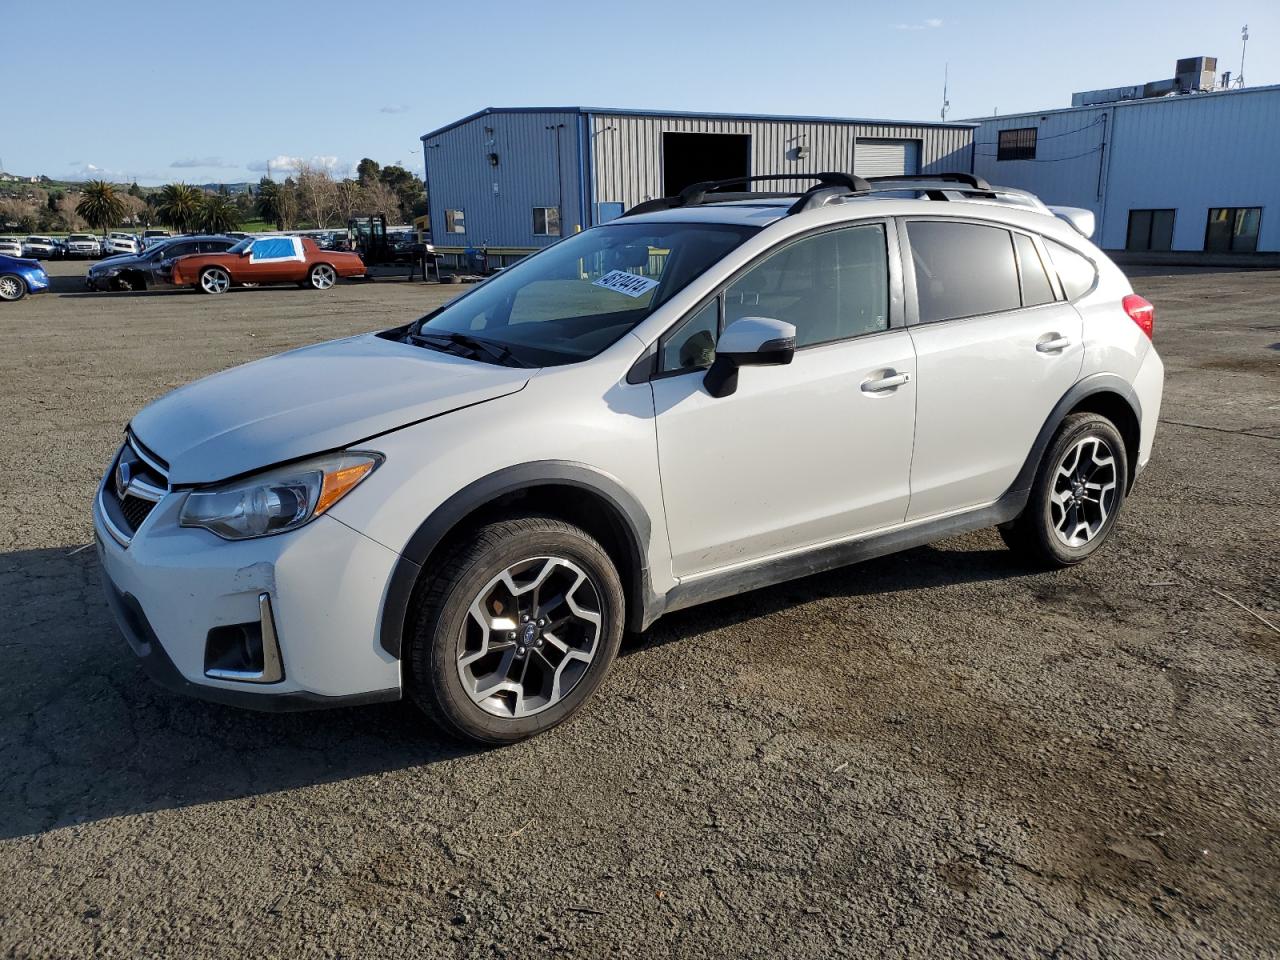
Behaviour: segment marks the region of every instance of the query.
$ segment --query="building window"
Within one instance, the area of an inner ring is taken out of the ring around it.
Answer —
[[[1175,213],[1174,209],[1138,209],[1129,211],[1126,251],[1171,251]]]
[[[533,234],[537,236],[561,236],[559,209],[555,207],[533,207]]]
[[[463,210],[457,209],[445,209],[445,222],[446,232],[452,234],[465,234],[465,215]]]
[[[1031,160],[1036,158],[1037,128],[1031,127],[1000,130],[998,134],[997,153],[997,161],[1014,160]]]
[[[1204,248],[1206,252],[1256,252],[1262,208],[1258,207],[1242,208],[1209,208]]]

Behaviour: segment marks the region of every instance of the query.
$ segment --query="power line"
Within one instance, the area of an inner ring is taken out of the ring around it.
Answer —
[[[1037,143],[1044,142],[1055,139],[1080,133],[1100,124],[1106,119],[1104,114],[1089,123],[1075,129],[1047,136],[1037,136]],[[996,145],[998,141],[975,141],[975,146],[987,146]],[[1004,129],[1019,129],[1014,127]]]
[[[1033,158],[1020,161],[1021,162],[1043,163],[1058,162],[1069,160],[1078,159],[1101,151],[1103,145],[1099,144],[1089,150],[1069,156],[1053,158]],[[996,157],[999,153],[981,152],[974,151],[978,156],[991,157]]]

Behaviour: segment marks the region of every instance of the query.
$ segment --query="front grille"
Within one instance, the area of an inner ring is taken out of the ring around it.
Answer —
[[[128,533],[132,534],[141,524],[149,514],[156,504],[151,501],[130,495],[126,495],[120,502],[123,515],[129,527]]]
[[[126,545],[168,490],[167,462],[155,455],[129,432],[124,444],[118,453],[104,482],[101,494],[102,507],[117,538]]]

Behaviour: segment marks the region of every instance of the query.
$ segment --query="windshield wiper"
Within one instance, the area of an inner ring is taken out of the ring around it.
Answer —
[[[472,358],[483,355],[502,365],[517,367],[526,367],[524,363],[520,361],[510,349],[502,345],[460,332],[420,331],[408,333],[410,340],[432,343],[442,343],[461,347],[468,350]]]

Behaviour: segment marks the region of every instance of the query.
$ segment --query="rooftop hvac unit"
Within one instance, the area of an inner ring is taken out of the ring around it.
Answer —
[[[1177,92],[1188,93],[1215,89],[1216,81],[1216,57],[1202,57],[1184,58],[1177,61],[1174,80]]]

